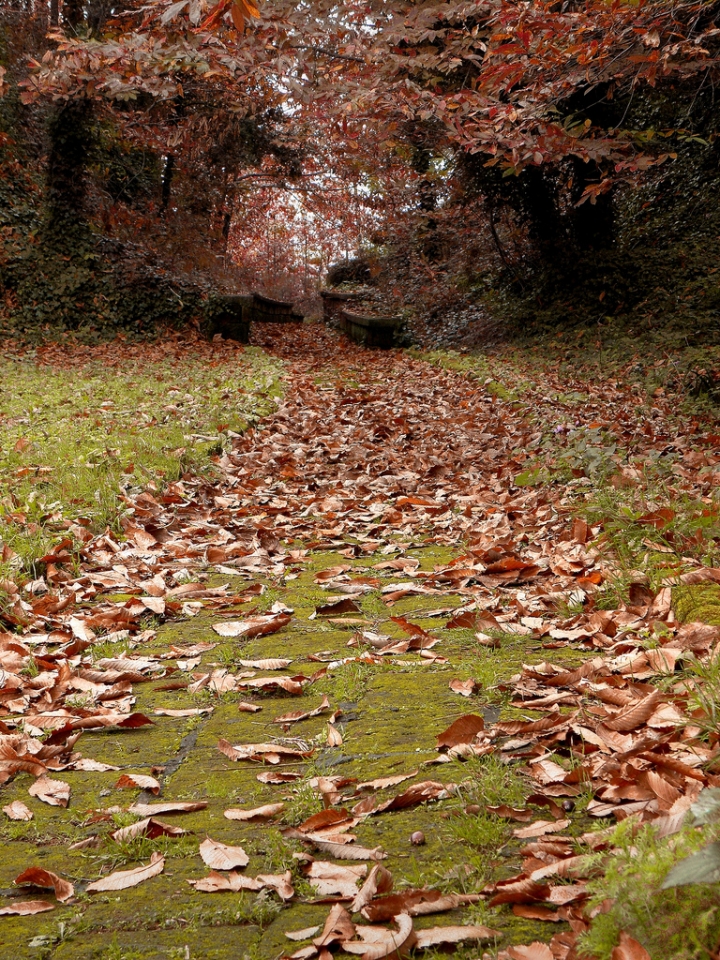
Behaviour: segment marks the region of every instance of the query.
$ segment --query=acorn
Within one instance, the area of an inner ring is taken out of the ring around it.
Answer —
[[[425,834],[421,831],[416,831],[411,834],[410,838],[410,842],[414,845],[419,846],[425,844]]]

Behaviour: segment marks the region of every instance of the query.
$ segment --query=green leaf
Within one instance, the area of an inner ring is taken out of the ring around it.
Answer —
[[[669,872],[662,885],[662,889],[666,889],[696,883],[713,883],[720,882],[720,842],[713,842],[699,852],[682,860]]]

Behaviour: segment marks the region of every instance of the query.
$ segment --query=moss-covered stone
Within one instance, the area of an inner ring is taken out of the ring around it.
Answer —
[[[681,622],[700,622],[720,626],[720,585],[713,583],[700,583],[692,585],[683,585],[674,587],[672,593],[673,608],[677,618]]]

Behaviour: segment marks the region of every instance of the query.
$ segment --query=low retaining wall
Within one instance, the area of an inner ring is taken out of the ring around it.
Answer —
[[[320,293],[323,303],[323,317],[325,322],[332,326],[340,326],[342,322],[342,313],[349,304],[356,303],[363,298],[363,291],[346,291],[342,292],[333,290],[322,290]]]
[[[250,324],[254,322],[295,323],[304,321],[303,315],[295,310],[292,302],[274,300],[257,293],[246,295],[223,295],[214,297],[215,308],[209,321],[207,332],[210,339],[218,333],[225,338],[247,343],[249,338]]]
[[[340,315],[340,327],[351,339],[368,347],[382,348],[386,349],[401,345],[404,329],[403,319],[396,317],[382,317],[362,315],[343,309]]]

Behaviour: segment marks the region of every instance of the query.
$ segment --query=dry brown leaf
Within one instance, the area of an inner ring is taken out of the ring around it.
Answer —
[[[356,928],[356,932],[359,936],[366,932],[371,938],[360,942],[344,940],[341,944],[341,949],[348,953],[361,954],[364,960],[381,960],[391,954],[398,953],[415,942],[412,918],[406,914],[401,914],[394,918],[398,928],[397,931],[360,927]]]
[[[26,916],[54,909],[55,905],[46,901],[40,900],[31,901],[17,902],[13,904],[0,907],[0,915],[7,915]]]
[[[440,891],[434,890],[408,890],[395,894],[375,899],[368,903],[361,911],[363,916],[372,923],[387,922],[400,913],[406,913],[411,916],[422,916],[455,909],[458,907],[479,902],[480,896],[475,894],[444,894]]]
[[[554,960],[553,954],[548,946],[539,942],[533,942],[532,944],[515,946],[508,948],[507,955],[514,960]]]
[[[54,873],[39,867],[31,867],[26,870],[15,879],[15,884],[20,886],[24,885],[54,890],[56,898],[61,902],[69,901],[74,895],[74,888],[73,884]]]
[[[219,635],[225,637],[240,637],[251,638],[259,636],[263,636],[277,632],[290,622],[291,616],[284,614],[254,617],[243,621],[230,621],[214,624],[212,629]]]
[[[154,818],[148,817],[126,827],[118,829],[110,834],[111,838],[119,843],[126,842],[139,836],[144,836],[151,840],[161,836],[183,836],[189,832],[177,826],[170,825]]]
[[[199,852],[206,865],[213,870],[231,870],[244,867],[249,863],[249,857],[241,847],[230,846],[207,837],[200,845]]]
[[[289,871],[282,875],[259,875],[253,878],[236,872],[222,874],[213,871],[209,876],[199,880],[187,880],[198,892],[240,892],[246,890],[257,892],[268,888],[273,890],[285,901],[292,899],[294,895],[294,889],[291,882],[291,872]]]
[[[160,790],[160,783],[153,777],[145,775],[135,774],[123,774],[115,784],[116,789],[131,788],[138,788],[149,791],[155,795],[159,794]]]
[[[437,738],[437,746],[438,750],[449,749],[458,745],[472,743],[477,733],[484,729],[484,723],[483,718],[477,715],[469,714],[459,718]]]
[[[324,947],[340,943],[353,937],[355,930],[355,926],[345,908],[338,904],[332,907],[320,934],[313,942],[316,947]]]
[[[356,895],[351,906],[351,912],[356,913],[362,911],[364,907],[370,903],[377,894],[383,894],[388,893],[392,890],[393,884],[393,879],[391,874],[385,867],[380,864],[375,864],[372,868],[366,880]]]
[[[286,803],[280,802],[273,804],[269,804],[249,810],[243,810],[236,808],[225,810],[224,815],[227,819],[252,822],[257,820],[261,821],[273,818],[283,811]]]
[[[388,856],[379,846],[371,849],[352,844],[343,844],[329,841],[309,833],[305,838],[317,849],[337,859],[348,860],[379,860],[384,859]]]
[[[469,697],[474,693],[477,688],[477,684],[475,680],[469,679],[462,681],[458,679],[454,679],[449,682],[449,688],[454,692],[465,697]]]
[[[165,863],[165,857],[157,851],[152,854],[150,863],[144,866],[125,871],[117,871],[89,884],[86,888],[86,892],[113,892],[133,887],[146,880],[156,876],[163,872]]]
[[[43,802],[54,806],[67,807],[70,795],[70,786],[63,781],[41,776],[31,785],[28,791],[30,795],[36,797]]]
[[[195,802],[165,802],[145,804],[143,803],[135,803],[128,808],[129,812],[136,814],[143,817],[151,817],[162,814],[189,813],[205,809],[208,805],[208,801],[197,801]]]
[[[33,819],[33,813],[22,801],[16,800],[2,808],[7,817],[12,820],[29,821]]]
[[[513,830],[513,835],[519,838],[528,838],[541,836],[552,833],[557,833],[567,829],[571,822],[567,820],[549,821],[537,821],[527,826]]]
[[[620,942],[613,950],[611,954],[611,960],[652,960],[651,956],[645,948],[636,940],[623,930],[620,935]]]
[[[455,926],[428,928],[417,931],[415,948],[419,950],[448,944],[455,944],[467,941],[490,941],[497,940],[502,936],[501,932],[481,925],[470,925],[466,926]]]
[[[358,893],[357,883],[367,874],[367,866],[363,864],[354,866],[345,866],[322,861],[314,861],[308,868],[306,875],[317,896],[323,897],[332,896],[337,896],[347,899],[353,899]]]
[[[278,670],[286,668],[293,660],[287,659],[276,658],[277,659],[251,660],[247,660],[241,659],[237,661],[240,665],[250,669],[263,670]]]

